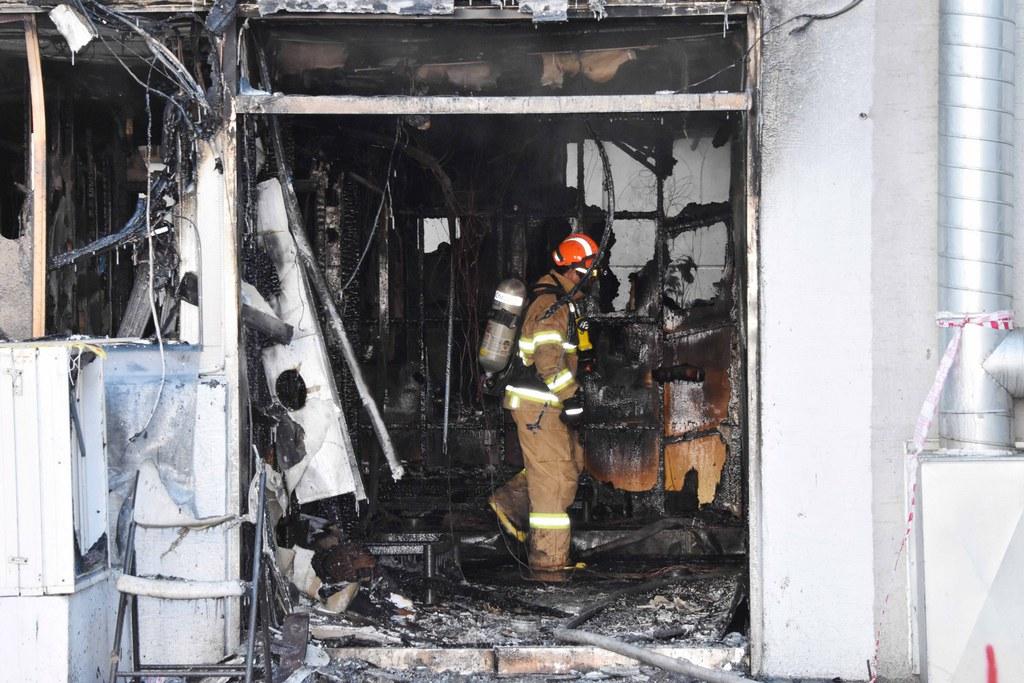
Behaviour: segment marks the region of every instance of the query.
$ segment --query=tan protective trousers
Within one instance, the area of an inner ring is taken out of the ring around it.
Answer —
[[[560,419],[560,409],[533,403],[525,403],[511,413],[516,424],[525,466],[527,497],[522,496],[523,476],[517,475],[495,494],[502,502],[515,500],[518,505],[529,505],[528,514],[526,510],[509,510],[517,519],[529,518],[528,548],[530,569],[542,571],[562,569],[568,565],[571,534],[567,512],[575,497],[579,477],[584,465],[583,453],[577,433],[566,426]]]

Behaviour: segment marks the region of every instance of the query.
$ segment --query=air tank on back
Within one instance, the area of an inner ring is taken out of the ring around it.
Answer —
[[[494,295],[492,306],[479,351],[479,364],[488,376],[502,371],[507,367],[515,350],[515,345],[527,299],[527,289],[524,283],[516,278],[508,278],[499,283]]]

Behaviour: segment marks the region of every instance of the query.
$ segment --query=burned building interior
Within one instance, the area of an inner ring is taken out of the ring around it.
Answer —
[[[242,286],[242,452],[240,484],[246,490],[260,462],[280,474],[268,515],[276,561],[266,566],[275,634],[295,610],[312,610],[310,634],[333,647],[465,647],[550,645],[554,628],[576,617],[577,626],[644,645],[709,644],[743,648],[747,632],[746,367],[745,334],[749,111],[489,112],[476,113],[342,114],[237,108],[237,261]],[[486,99],[736,92],[744,89],[748,25],[718,16],[591,18],[547,25],[515,20],[260,17],[239,20],[236,81],[218,61],[224,38],[190,15],[149,13],[137,20],[93,1],[74,4],[95,26],[97,38],[74,54],[54,27],[40,21],[47,127],[47,335],[147,339],[164,351],[199,343],[196,320],[214,285],[203,282],[198,168],[235,86],[241,98],[272,95],[444,96]],[[571,582],[546,587],[523,580],[524,548],[500,528],[486,502],[490,493],[524,467],[514,424],[484,380],[477,353],[497,285],[510,276],[529,284],[551,269],[551,250],[571,231],[583,231],[603,245],[600,277],[582,304],[595,346],[593,370],[581,379],[589,413],[582,433],[586,465],[571,512],[575,569]],[[29,232],[25,208],[30,167],[31,99],[21,23],[1,24],[0,214],[5,268],[10,268]],[[299,275],[306,241],[327,290]],[[324,290],[342,322],[348,350],[335,333]],[[295,206],[306,238],[288,238]],[[367,410],[365,388],[379,409],[379,421]]]

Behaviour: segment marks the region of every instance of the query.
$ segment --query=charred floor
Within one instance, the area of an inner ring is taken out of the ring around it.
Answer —
[[[596,670],[627,679],[651,675],[615,659],[557,663],[555,631],[568,625],[699,659],[709,666],[742,667],[748,630],[745,377],[748,113],[739,111],[345,114],[242,108],[233,139],[241,312],[242,486],[268,465],[268,541],[273,559],[262,562],[272,606],[266,617],[285,667],[290,637],[309,637],[334,664],[321,663],[324,680],[394,675],[386,671],[431,664],[417,652],[463,650],[463,661],[431,670],[511,676]],[[48,144],[47,335],[119,338],[159,346],[164,366],[156,406],[203,378],[166,383],[165,349],[184,354],[204,341],[203,309],[221,296],[204,264],[202,169],[214,122],[228,110],[233,77],[218,65],[219,37],[180,16],[150,15],[138,33],[91,2],[82,13],[101,25],[98,40],[77,55],[67,53],[56,30],[42,29]],[[474,98],[607,97],[742,90],[745,23],[691,17],[572,22],[539,30],[527,22],[252,20],[237,44],[239,95]],[[582,304],[595,346],[594,370],[580,379],[589,410],[582,432],[586,466],[572,508],[574,575],[566,585],[545,586],[524,580],[524,546],[502,530],[486,502],[492,492],[524,467],[514,425],[482,373],[477,356],[497,285],[508,276],[532,283],[551,269],[551,251],[571,232],[584,232],[603,245],[599,279]],[[31,101],[17,25],[0,25],[7,41],[0,64],[5,86],[0,173],[4,263],[28,290],[24,266],[30,167]],[[176,455],[148,453],[135,438],[180,424],[146,400],[138,401],[145,426],[109,459],[117,502],[130,499],[128,470],[150,456],[176,504],[174,484],[203,476]],[[122,554],[127,514],[121,507],[110,562]],[[82,564],[106,562],[105,535],[91,553],[78,549]],[[152,39],[170,48],[171,56],[151,57]]]

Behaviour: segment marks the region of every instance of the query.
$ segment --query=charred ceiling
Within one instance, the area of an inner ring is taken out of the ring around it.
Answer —
[[[298,94],[507,94],[637,94],[670,91],[710,92],[739,90],[740,72],[732,68],[721,72],[722,66],[736,60],[746,47],[742,23],[723,31],[722,21],[679,20],[606,22],[593,20],[537,27],[517,22],[408,22],[381,34],[373,21],[266,24],[266,42],[271,61],[274,90]]]

